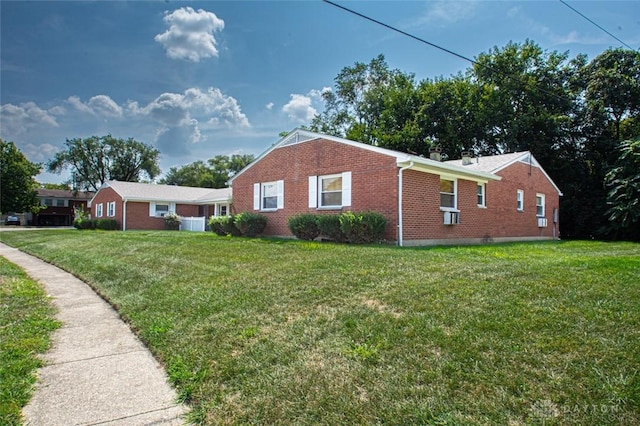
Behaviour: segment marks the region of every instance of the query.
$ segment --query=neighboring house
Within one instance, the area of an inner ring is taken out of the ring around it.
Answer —
[[[231,188],[216,189],[187,187],[115,181],[109,181],[102,186],[90,202],[92,219],[115,219],[119,229],[124,230],[143,229],[147,230],[164,229],[164,215],[170,212],[174,212],[181,216],[188,217],[203,217],[228,215],[231,198]]]
[[[436,151],[429,159],[348,140],[297,129],[276,143],[231,179],[234,212],[251,211],[265,215],[268,220],[265,235],[291,236],[288,226],[288,218],[301,213],[335,214],[344,211],[376,211],[385,215],[389,221],[385,237],[402,245],[425,245],[498,241],[552,239],[559,235],[558,214],[560,190],[528,151],[472,159],[466,154],[463,160],[441,162]]]
[[[37,189],[37,195],[41,205],[45,208],[36,213],[32,214],[29,220],[31,225],[44,226],[72,226],[74,218],[74,208],[83,209],[87,210],[87,205],[89,201],[94,194],[90,192],[86,192],[52,189]]]

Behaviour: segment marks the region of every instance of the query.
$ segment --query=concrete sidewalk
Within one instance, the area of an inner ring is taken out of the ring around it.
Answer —
[[[32,400],[23,410],[26,425],[180,425],[185,424],[181,417],[188,411],[186,407],[176,403],[177,398],[174,391],[169,385],[163,369],[120,318],[116,312],[84,283],[71,275],[52,265],[0,243],[0,255],[22,268],[34,279],[42,284],[59,311],[57,317],[64,325],[53,334],[53,346],[43,357],[46,366],[38,370],[38,382]]]

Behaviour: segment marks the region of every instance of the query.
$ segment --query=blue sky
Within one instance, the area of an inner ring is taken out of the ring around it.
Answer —
[[[259,154],[278,140],[278,133],[309,123],[314,114],[324,110],[320,94],[333,86],[334,79],[342,68],[384,54],[390,67],[414,74],[418,80],[465,72],[470,63],[345,12],[319,0],[302,1],[94,1],[0,2],[1,23],[0,78],[0,138],[14,142],[31,161],[47,163],[68,138],[108,134],[149,143],[161,151],[161,170],[224,154]],[[495,47],[531,39],[547,51],[568,51],[571,58],[582,52],[591,59],[610,47],[620,47],[620,43],[558,1],[468,1],[335,1],[340,4],[470,58]],[[630,46],[640,48],[640,2],[636,1],[566,1]],[[42,182],[60,182],[68,177],[44,173],[37,177]]]

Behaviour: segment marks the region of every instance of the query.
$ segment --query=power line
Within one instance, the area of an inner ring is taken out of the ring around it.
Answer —
[[[327,0],[323,0],[324,2],[372,22],[382,26],[418,41],[436,48],[450,54],[467,61],[473,64],[479,64],[474,60],[469,58],[438,45],[401,30],[397,28],[382,22],[353,10],[335,3],[331,1]]]
[[[573,11],[598,28],[628,48],[635,51],[635,50],[637,50],[630,46],[610,32],[576,9],[567,3],[563,0],[559,0],[560,2]]]

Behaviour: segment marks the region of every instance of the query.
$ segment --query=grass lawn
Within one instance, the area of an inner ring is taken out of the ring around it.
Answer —
[[[50,333],[60,325],[54,318],[55,310],[40,285],[28,278],[24,271],[0,257],[0,425],[21,425],[21,409],[29,401],[35,381],[35,369],[43,364],[36,355],[48,350]]]
[[[631,243],[561,242],[414,249],[383,246],[355,246],[288,241],[215,237],[212,233],[144,232],[102,232],[69,230],[4,233],[1,240],[60,266],[87,281],[116,306],[167,369],[182,398],[193,406],[192,422],[208,424],[502,424],[592,424],[640,424],[640,245]]]

